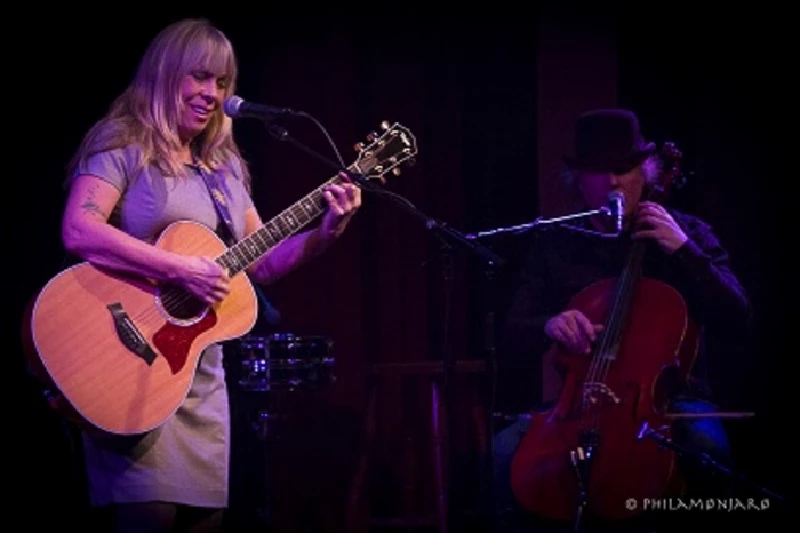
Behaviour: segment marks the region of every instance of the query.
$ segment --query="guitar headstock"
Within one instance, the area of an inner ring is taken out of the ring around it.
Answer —
[[[681,165],[683,154],[674,142],[664,142],[658,155],[661,165],[661,169],[660,174],[656,182],[652,185],[651,198],[656,201],[663,202],[669,197],[673,190],[682,188],[686,183],[686,176],[682,174]]]
[[[367,135],[368,144],[361,142],[357,143],[354,147],[359,154],[357,160],[351,165],[351,169],[369,179],[378,179],[385,185],[385,175],[390,172],[397,177],[401,172],[401,164],[414,165],[414,157],[417,153],[417,145],[415,137],[409,129],[397,123],[391,124],[385,120],[381,124],[382,133],[378,135],[374,131]]]

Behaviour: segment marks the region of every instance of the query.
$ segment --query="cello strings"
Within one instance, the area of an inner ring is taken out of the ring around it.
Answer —
[[[609,326],[609,338],[614,341],[604,343],[604,349],[602,353],[602,364],[599,372],[601,376],[600,381],[605,384],[612,364],[618,354],[620,335],[624,328],[627,313],[626,304],[630,299],[635,282],[638,277],[641,256],[643,252],[641,244],[637,243],[629,259],[628,265],[621,275],[619,289],[616,294],[616,298],[612,310],[612,322]],[[592,421],[596,430],[599,423],[599,418],[596,414]],[[614,354],[609,352],[613,346]]]
[[[601,411],[604,405],[604,397],[596,402],[592,402],[586,398],[592,398],[591,391],[587,394],[586,383],[604,385],[606,380],[613,360],[610,353],[610,348],[618,345],[619,334],[622,329],[622,314],[620,310],[624,305],[624,297],[627,293],[631,277],[630,268],[625,268],[619,280],[619,288],[615,294],[615,298],[608,323],[601,340],[599,350],[593,358],[584,388],[584,413],[589,412],[589,430],[599,431]],[[607,391],[603,390],[601,395],[605,395]],[[589,405],[587,410],[587,401]]]
[[[612,362],[616,359],[619,350],[621,333],[625,324],[628,312],[626,302],[629,302],[637,280],[641,273],[641,263],[645,249],[643,243],[639,241],[634,243],[625,268],[621,274],[610,316],[597,351],[593,356],[582,389],[582,399],[581,426],[586,429],[586,418],[590,419],[588,427],[593,431],[599,430],[600,420],[600,413],[605,404],[605,398],[601,396],[600,401],[591,402],[597,384],[604,389],[600,392],[604,396],[613,391],[607,390],[606,383]],[[642,200],[649,200],[654,192],[653,188],[647,187],[642,196]],[[610,348],[614,348],[614,353],[610,354]]]

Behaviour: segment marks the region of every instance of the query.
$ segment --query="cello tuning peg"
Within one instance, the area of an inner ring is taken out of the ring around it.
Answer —
[[[371,142],[373,142],[378,136],[375,132],[371,132],[367,135],[367,139]]]
[[[399,167],[395,167],[392,169],[392,173],[396,176],[399,176],[401,173],[401,168]]]
[[[364,150],[365,148],[365,144],[362,142],[358,142],[354,144],[354,150],[360,152]]]
[[[385,120],[381,122],[381,127],[383,130],[387,130],[390,128],[390,124],[389,121]]]
[[[412,157],[407,160],[406,163],[409,166],[414,166],[416,163],[416,159]]]

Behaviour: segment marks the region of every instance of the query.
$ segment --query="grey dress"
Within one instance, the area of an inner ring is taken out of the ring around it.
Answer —
[[[193,383],[184,403],[161,427],[142,436],[94,438],[84,434],[83,443],[91,503],[95,506],[131,502],[165,501],[203,507],[220,508],[228,505],[228,478],[230,447],[230,419],[221,345],[211,345],[201,356]],[[165,177],[153,166],[131,176],[137,148],[131,146],[94,155],[76,174],[92,174],[116,186],[123,193],[110,221],[122,230],[144,241],[154,242],[169,223],[185,220],[201,223],[213,231],[217,228],[218,216],[202,176],[195,170],[188,179]],[[242,238],[245,230],[245,210],[254,205],[241,180],[241,167],[232,165],[233,178],[220,179],[233,222],[236,240]]]

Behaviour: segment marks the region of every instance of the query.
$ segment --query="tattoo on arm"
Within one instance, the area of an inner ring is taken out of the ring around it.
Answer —
[[[92,185],[89,189],[86,198],[81,205],[81,207],[86,214],[92,214],[100,216],[106,219],[106,215],[95,201],[95,193],[97,189],[96,185]]]

